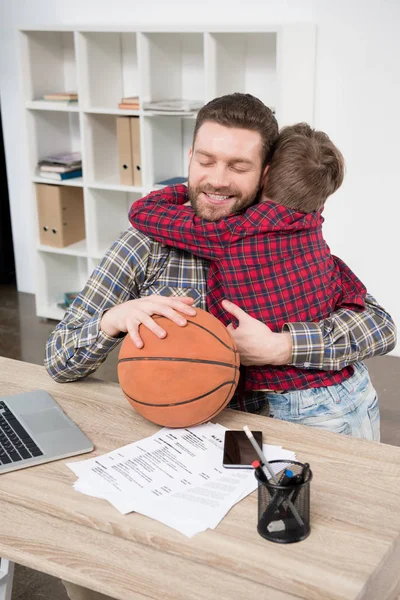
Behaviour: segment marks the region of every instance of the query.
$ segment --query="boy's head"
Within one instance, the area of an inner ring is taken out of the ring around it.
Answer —
[[[210,220],[215,220],[244,209],[253,203],[264,182],[264,178],[272,147],[278,135],[278,125],[272,111],[258,99],[249,94],[234,93],[212,100],[199,111],[196,122],[193,139],[193,145],[189,153],[189,175],[188,188],[190,200],[197,215]]]
[[[272,157],[263,190],[263,196],[268,198],[277,203],[297,211],[307,213],[322,209],[328,197],[338,189],[342,183],[345,169],[343,156],[325,133],[312,129],[307,123],[300,123],[282,129],[274,145]]]

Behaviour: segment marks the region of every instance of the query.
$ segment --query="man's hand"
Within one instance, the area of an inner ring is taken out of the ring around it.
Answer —
[[[122,332],[128,332],[137,348],[142,348],[144,345],[139,333],[139,327],[142,323],[159,338],[164,338],[167,332],[152,319],[152,315],[160,315],[166,317],[180,326],[185,326],[187,323],[186,319],[179,313],[183,313],[189,316],[195,316],[196,310],[191,306],[195,300],[189,297],[178,298],[174,297],[167,297],[156,295],[150,296],[128,301],[124,303],[117,305],[105,312],[101,320],[100,328],[102,332],[112,337],[116,337]]]
[[[292,358],[292,341],[290,333],[275,333],[266,325],[260,321],[251,317],[236,305],[229,301],[223,300],[222,305],[225,310],[231,314],[238,320],[239,324],[236,329],[231,323],[227,328],[231,334],[237,346],[241,360],[241,364],[248,366],[277,365],[284,365],[290,363]]]

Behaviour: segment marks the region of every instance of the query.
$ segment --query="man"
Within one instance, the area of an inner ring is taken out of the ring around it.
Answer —
[[[163,338],[165,331],[150,317],[161,314],[184,326],[186,322],[183,314],[193,314],[193,305],[205,309],[207,263],[185,252],[162,246],[129,227],[118,239],[106,254],[75,301],[51,335],[47,343],[45,365],[51,376],[58,382],[73,381],[93,373],[128,332],[139,348],[142,344],[139,331],[141,323],[158,336]],[[198,215],[212,220],[243,209],[255,201],[263,181],[271,151],[278,134],[277,122],[271,112],[262,102],[247,94],[232,94],[213,100],[200,110],[196,123],[193,144],[190,156],[189,177],[198,198]],[[285,364],[329,370],[340,369],[353,362],[391,351],[396,341],[395,327],[389,315],[368,295],[365,310],[359,314],[343,308],[320,323],[287,323],[281,333],[274,333],[263,323],[252,318],[228,300],[224,300],[224,307],[238,324],[237,329],[230,326],[244,365]],[[315,404],[315,425],[336,431],[343,424],[347,425],[347,415],[337,410],[336,414],[329,409],[321,417],[320,407]],[[244,399],[243,409],[254,413],[266,408],[265,392],[250,392]],[[70,599],[93,600],[103,598],[66,583]],[[364,405],[364,419],[371,419],[368,403]],[[238,398],[234,398],[228,405],[232,408],[239,408]],[[377,408],[375,399],[367,399],[369,403]],[[201,134],[201,147],[196,143]]]
[[[59,382],[75,381],[95,371],[128,331],[136,345],[141,346],[139,327],[142,323],[161,338],[166,333],[151,317],[156,314],[166,316],[182,326],[186,323],[184,317],[177,313],[193,314],[193,305],[205,308],[205,286],[208,264],[187,253],[162,246],[129,227],[112,246],[90,278],[85,287],[51,335],[47,343],[45,365],[52,377]],[[232,94],[210,101],[198,114],[190,156],[189,179],[195,183],[192,187],[197,197],[197,211],[200,216],[213,220],[245,208],[254,202],[263,181],[272,146],[278,135],[277,123],[271,111],[259,100],[247,94]],[[249,316],[227,300],[223,304],[239,324],[237,328],[229,327],[240,351],[242,365],[291,364],[307,368],[339,369],[358,360],[389,352],[395,346],[396,332],[392,319],[371,296],[367,296],[366,311],[358,314],[342,309],[319,323],[287,323],[282,333],[272,333],[266,325]],[[263,394],[253,394],[245,403],[245,410],[258,411],[264,406]]]

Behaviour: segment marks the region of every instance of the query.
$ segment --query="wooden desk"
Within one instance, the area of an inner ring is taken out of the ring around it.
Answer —
[[[244,424],[264,431],[264,441],[296,451],[299,460],[310,462],[314,475],[311,486],[311,535],[304,541],[289,546],[267,542],[256,532],[257,494],[253,494],[235,506],[215,531],[207,531],[189,539],[164,525],[138,514],[122,515],[105,501],[81,495],[71,487],[76,476],[65,466],[65,460],[0,475],[0,555],[19,563],[123,600],[163,599],[168,600],[219,600],[360,599],[382,600],[396,597],[400,580],[400,448],[346,437],[252,415],[226,410],[215,421],[231,428],[240,428]],[[95,444],[98,455],[154,433],[158,428],[137,415],[124,398],[118,386],[91,378],[76,383],[60,384],[53,382],[42,367],[0,358],[1,396],[40,388],[47,390]],[[92,455],[87,455],[68,460],[81,460]]]

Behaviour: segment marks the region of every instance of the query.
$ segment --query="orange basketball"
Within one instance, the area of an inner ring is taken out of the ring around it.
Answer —
[[[219,413],[227,404],[233,395],[239,379],[240,359],[234,341],[225,326],[212,315],[201,309],[196,309],[197,313],[194,317],[185,315],[188,324],[183,328],[164,317],[153,316],[168,333],[164,340],[157,337],[144,326],[140,326],[140,333],[145,346],[141,349],[136,348],[128,334],[125,338],[119,351],[118,369],[119,383],[127,399],[142,416],[157,424],[170,427],[185,427],[202,423],[207,421]]]

